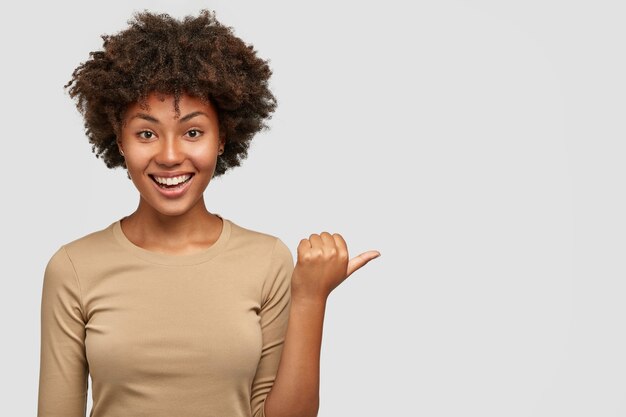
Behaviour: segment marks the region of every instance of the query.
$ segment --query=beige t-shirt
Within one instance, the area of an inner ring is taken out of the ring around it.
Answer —
[[[163,254],[147,250],[135,245],[123,234],[119,219],[107,227],[63,245],[53,255],[45,268],[41,304],[41,345],[38,402],[38,417],[85,417],[86,411],[89,373],[92,381],[92,417],[264,417],[264,402],[274,382],[283,346],[289,316],[291,279],[294,263],[290,250],[279,238],[244,228],[221,216],[224,222],[218,241],[206,250],[186,255]]]

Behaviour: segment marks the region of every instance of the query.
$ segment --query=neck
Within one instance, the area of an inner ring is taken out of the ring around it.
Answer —
[[[204,242],[217,240],[221,230],[222,219],[206,210],[203,198],[196,205],[186,212],[169,215],[156,210],[141,198],[138,207],[131,215],[124,217],[122,223],[125,234],[130,237],[136,242],[148,247],[157,247],[170,250],[183,249],[200,242]]]

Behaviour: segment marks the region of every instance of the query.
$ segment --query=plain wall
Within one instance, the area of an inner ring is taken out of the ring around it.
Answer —
[[[110,170],[91,151],[80,116],[63,87],[76,66],[102,45],[101,35],[121,31],[134,10],[148,9],[182,17],[207,7],[270,62],[278,107],[268,130],[255,137],[245,164],[210,183],[204,198],[208,208],[244,226],[279,236],[295,251],[299,240],[323,231],[343,234],[352,257],[371,248],[383,254],[343,282],[329,297],[322,345],[320,417],[347,416],[542,416],[622,416],[626,414],[625,261],[626,244],[624,142],[626,6],[619,1],[495,1],[379,2],[318,0],[314,2],[182,1],[85,2],[61,0],[52,2],[13,2],[3,6],[0,42],[2,58],[2,266],[2,389],[1,415],[22,416],[35,414],[39,365],[40,300],[44,266],[58,246],[106,226],[137,208],[138,193],[122,169]]]

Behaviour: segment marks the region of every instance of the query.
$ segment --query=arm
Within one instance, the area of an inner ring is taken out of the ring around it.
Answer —
[[[294,267],[293,258],[289,249],[282,241],[277,240],[272,253],[267,279],[263,289],[263,303],[260,313],[260,321],[263,337],[262,356],[253,382],[251,404],[253,417],[303,417],[316,416],[319,402],[319,360],[324,307],[316,304],[293,302],[291,284]]]
[[[294,267],[293,258],[289,249],[283,242],[277,239],[270,257],[270,264],[262,290],[262,305],[259,313],[262,336],[262,348],[261,357],[251,386],[251,411],[253,417],[266,417],[265,403],[274,383],[284,344],[289,318],[291,302],[290,292],[291,278]]]
[[[316,417],[319,409],[319,373],[323,323],[327,298],[336,287],[355,271],[371,260],[381,255],[378,251],[369,251],[349,260],[347,246],[341,235],[322,232],[321,235],[312,234],[309,239],[302,239],[298,247],[298,262],[291,277],[291,306],[287,331],[284,344],[284,349],[274,384],[266,400],[265,417]]]
[[[85,417],[86,413],[88,385],[88,367],[85,351],[85,322],[79,284],[74,268],[63,245],[50,259],[45,270],[42,291],[40,317],[41,334],[39,384],[37,417]]]
[[[325,299],[318,302],[307,302],[292,298],[292,303],[284,347],[276,379],[266,401],[265,410],[265,417],[316,417],[319,409],[319,388],[320,356],[324,315],[325,311]]]

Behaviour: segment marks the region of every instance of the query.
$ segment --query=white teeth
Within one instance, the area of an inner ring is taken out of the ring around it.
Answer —
[[[176,177],[170,177],[166,178],[158,177],[153,175],[153,178],[159,183],[169,185],[176,185],[181,183],[189,179],[192,176],[189,174],[188,174]]]

